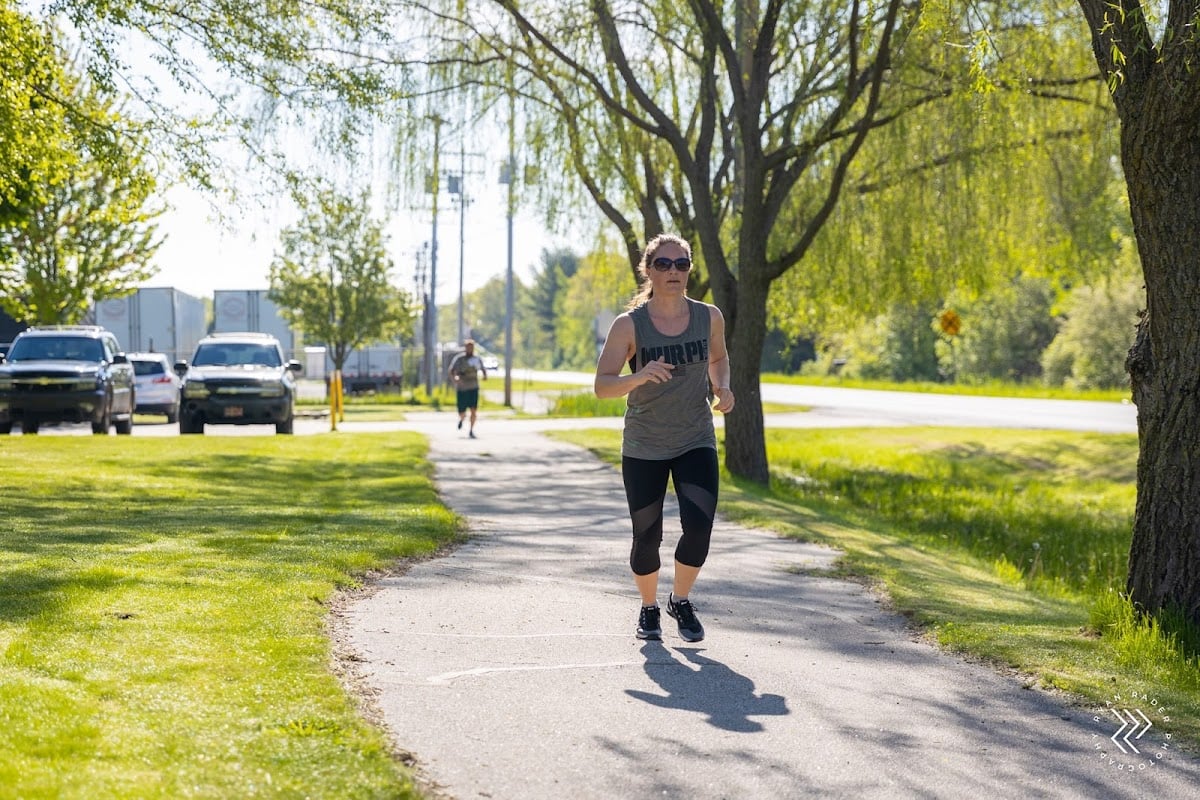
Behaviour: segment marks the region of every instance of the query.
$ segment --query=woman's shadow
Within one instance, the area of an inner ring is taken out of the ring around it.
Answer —
[[[679,661],[660,641],[648,641],[640,648],[645,660],[645,673],[666,692],[662,695],[632,689],[626,690],[627,695],[656,706],[705,714],[709,723],[724,730],[749,733],[763,731],[763,725],[750,717],[784,715],[789,713],[784,697],[772,694],[757,695],[752,681],[721,663],[701,655],[702,648],[675,648],[687,661]]]

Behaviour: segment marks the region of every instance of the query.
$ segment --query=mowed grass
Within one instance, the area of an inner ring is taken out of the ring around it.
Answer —
[[[559,392],[556,397],[552,397],[547,415],[569,417],[617,417],[624,416],[627,405],[627,397],[598,399],[592,390],[573,390]],[[763,413],[796,413],[808,410],[806,406],[775,403],[763,403]]]
[[[339,588],[353,586],[366,572],[403,557],[427,555],[459,535],[459,521],[438,503],[419,436],[398,434],[295,437],[3,437],[0,468],[5,514],[0,563],[0,796],[27,798],[230,798],[271,797],[358,798],[417,796],[411,780],[390,755],[382,734],[366,723],[334,674],[326,624],[329,602]]]
[[[841,575],[870,582],[943,647],[1020,671],[1029,682],[1067,691],[1099,706],[1118,692],[1146,694],[1172,709],[1170,733],[1200,750],[1200,636],[1177,620],[1138,620],[1123,596],[1136,487],[1136,436],[1043,431],[925,428],[843,430],[775,429],[766,433],[772,477],[770,489],[723,476],[720,513],[744,524],[834,546],[845,553],[839,564]],[[614,464],[619,462],[619,431],[589,430],[555,434],[589,448]]]

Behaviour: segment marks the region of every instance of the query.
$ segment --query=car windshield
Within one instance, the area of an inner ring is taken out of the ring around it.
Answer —
[[[225,366],[258,365],[274,367],[281,366],[282,362],[277,348],[267,345],[239,343],[203,344],[198,348],[193,361],[193,366]]]
[[[72,336],[53,337],[32,336],[21,338],[14,342],[6,360],[13,362],[47,360],[61,360],[98,362],[103,360],[104,356],[103,346],[99,340],[91,338]]]

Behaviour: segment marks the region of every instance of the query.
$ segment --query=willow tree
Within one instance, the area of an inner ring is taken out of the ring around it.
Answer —
[[[1092,34],[1093,55],[1109,86],[1121,125],[1121,158],[1148,301],[1127,363],[1138,413],[1139,447],[1137,495],[1128,584],[1130,598],[1147,612],[1171,608],[1200,625],[1200,396],[1197,385],[1200,368],[1200,196],[1200,1],[1141,2],[1137,0],[1077,0]]]
[[[398,93],[391,34],[395,3],[362,3],[357,0],[278,0],[267,9],[257,3],[147,3],[136,0],[46,0],[22,5],[37,9],[36,17],[52,25],[62,20],[81,50],[91,78],[98,86],[130,94],[138,103],[130,109],[152,134],[150,145],[158,159],[163,185],[180,178],[201,189],[222,189],[237,171],[228,168],[228,159],[265,167],[255,187],[273,192],[284,191],[278,178],[314,167],[295,163],[299,152],[308,147],[318,152],[316,169],[325,168],[339,155],[354,148],[364,120]]]
[[[919,5],[904,0],[736,3],[660,0],[615,4],[601,0],[531,3],[498,0],[478,6],[448,3],[440,20],[454,18],[461,27],[455,58],[472,49],[478,61],[507,61],[514,76],[509,89],[525,98],[525,105],[560,125],[565,161],[600,211],[616,224],[633,258],[638,238],[668,225],[689,236],[714,300],[725,314],[738,412],[726,420],[726,464],[734,474],[765,483],[768,479],[758,368],[765,334],[766,304],[772,283],[802,261],[839,198],[848,171],[869,133],[916,100],[909,91],[885,101],[885,89],[898,66],[898,56],[919,17]],[[505,71],[490,67],[472,78],[484,84]]]
[[[947,303],[963,302],[1027,276],[1046,280],[1061,292],[1107,278],[1122,263],[1121,250],[1131,236],[1120,170],[1114,164],[1118,151],[1117,120],[1093,60],[1082,46],[1087,36],[1071,7],[1055,16],[1035,2],[1014,6],[980,3],[968,21],[929,5],[922,19],[928,35],[907,45],[924,47],[926,62],[948,76],[970,76],[945,97],[914,109],[871,135],[848,175],[842,199],[814,244],[804,269],[792,270],[774,288],[770,303],[773,322],[796,336],[840,332],[897,309],[923,314],[925,328]],[[966,317],[961,323],[969,330],[976,322]],[[1126,320],[1127,330],[1132,338],[1133,320]]]

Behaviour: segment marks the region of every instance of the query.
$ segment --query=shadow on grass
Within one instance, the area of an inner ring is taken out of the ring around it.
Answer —
[[[891,527],[891,533],[911,543],[958,547],[980,558],[1005,562],[1030,581],[1045,581],[1074,591],[1095,592],[1124,583],[1129,546],[1136,451],[1131,437],[1029,434],[1028,442],[1002,437],[996,444],[956,439],[962,432],[902,434],[890,430],[879,433],[880,444],[865,434],[847,434],[840,451],[830,447],[831,434],[818,432],[802,444],[793,432],[777,432],[771,460],[779,476],[768,495],[819,508],[822,513],[844,516],[849,523],[878,527],[881,520]]]
[[[0,620],[15,622],[27,621],[52,610],[66,607],[69,603],[69,595],[80,590],[98,592],[109,591],[121,583],[124,577],[116,571],[84,565],[72,569],[52,570],[39,564],[5,571],[0,588]]]
[[[983,623],[1002,625],[1049,624],[1058,627],[1079,628],[1087,622],[1086,609],[1077,601],[1034,593],[1019,584],[1004,581],[966,554],[916,546],[892,525],[881,519],[865,520],[861,515],[818,504],[798,505],[796,501],[780,497],[755,483],[726,477],[721,511],[732,519],[755,526],[769,527],[787,536],[837,547],[845,553],[840,563],[843,577],[871,577],[885,581],[893,598],[910,593],[921,598],[920,610],[911,614],[920,622],[954,619],[962,623]]]
[[[452,516],[441,507],[418,447],[406,439],[394,444],[379,436],[369,457],[357,457],[354,449],[300,447],[299,440],[274,447],[213,441],[198,443],[191,455],[171,459],[99,454],[88,466],[103,477],[90,481],[73,473],[52,491],[13,493],[5,502],[9,529],[0,563],[0,618],[27,618],[56,607],[72,589],[104,591],[122,581],[153,581],[155,573],[146,568],[159,564],[164,575],[179,567],[199,577],[216,568],[202,557],[206,551],[223,554],[221,570],[245,572],[281,569],[318,569],[327,574],[354,573],[377,561],[431,550],[457,530]],[[101,580],[101,568],[114,570]]]

